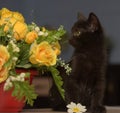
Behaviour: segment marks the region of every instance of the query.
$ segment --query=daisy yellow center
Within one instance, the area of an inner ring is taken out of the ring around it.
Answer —
[[[80,109],[76,107],[74,109],[73,107],[73,112],[75,112],[75,113],[80,111]]]

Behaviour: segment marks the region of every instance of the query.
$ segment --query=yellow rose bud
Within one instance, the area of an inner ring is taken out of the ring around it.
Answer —
[[[56,64],[56,56],[57,58],[56,54],[49,43],[45,41],[43,42],[38,45],[34,44],[35,45],[32,45],[30,52],[31,55],[29,60],[30,60],[31,63],[36,64],[42,65],[51,66]]]
[[[28,32],[26,36],[25,41],[30,44],[31,43],[38,37],[38,35],[36,31],[30,31],[32,32]]]
[[[53,51],[54,50],[57,56],[58,55],[61,53],[61,49],[60,51],[61,47],[58,41],[52,44]]]
[[[27,32],[28,28],[27,30],[27,25],[26,24],[19,21],[17,21],[14,26],[13,30],[14,34],[14,38],[17,40],[21,40],[21,39],[25,38],[25,36]]]
[[[42,27],[42,31],[45,32],[46,31],[45,27]]]
[[[29,59],[32,64],[38,64],[38,63],[35,59],[35,51],[36,53],[35,49],[36,51],[38,44],[37,46],[36,40],[31,46],[29,54],[30,54],[30,58]]]

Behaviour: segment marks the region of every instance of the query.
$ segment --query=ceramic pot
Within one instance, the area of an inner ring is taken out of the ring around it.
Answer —
[[[12,90],[14,89],[12,89],[8,91],[3,91],[4,83],[3,81],[1,84],[0,82],[0,113],[6,112],[10,113],[8,112],[15,112],[13,113],[17,112],[16,113],[23,110],[21,109],[23,108],[25,104],[24,100],[20,101],[19,101],[14,97],[12,95]],[[38,72],[36,70],[32,69],[28,70],[24,69],[16,69],[16,72],[19,73],[24,72],[28,72],[29,70],[30,74],[30,85],[32,82],[32,80],[35,75],[38,75]]]

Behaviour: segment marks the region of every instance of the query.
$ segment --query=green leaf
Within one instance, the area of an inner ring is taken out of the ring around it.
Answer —
[[[24,67],[24,65],[29,63],[29,53],[30,45],[26,43],[23,41],[24,42],[20,41],[22,42],[18,43],[18,47],[20,48],[20,54],[19,52],[20,57],[19,55],[19,61],[18,59],[17,65],[20,65]]]
[[[33,66],[29,63],[27,64],[21,64],[23,65],[19,64],[15,66],[19,68],[23,68],[27,69],[32,67]]]
[[[33,85],[30,85],[29,82],[26,81],[22,82],[15,81],[13,82],[14,84],[14,89],[12,93],[12,96],[15,96],[18,100],[22,100],[24,98],[26,102],[32,106],[33,106],[34,101],[37,97],[37,93],[36,95]]]
[[[43,41],[46,41],[50,43],[55,42],[61,40],[62,37],[66,32],[63,27],[64,26],[60,26],[57,30],[51,30],[47,31],[48,35],[48,36],[43,37],[45,36],[39,36],[38,40],[37,38],[37,43],[39,43]]]
[[[61,40],[61,38],[66,32],[63,28],[63,26],[60,26],[58,30],[54,30],[50,31],[48,37],[46,37],[46,39],[49,43],[59,41],[57,40]]]
[[[64,100],[65,98],[64,94],[65,92],[65,91],[62,86],[63,86],[63,83],[62,78],[59,74],[59,71],[54,67],[49,67],[48,69],[51,73],[53,77],[55,83],[57,87],[59,92]]]

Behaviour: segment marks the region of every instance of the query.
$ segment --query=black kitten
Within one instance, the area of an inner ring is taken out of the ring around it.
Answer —
[[[88,18],[83,17],[85,16],[80,15],[78,20],[73,26],[71,32],[72,30],[72,38],[70,39],[70,43],[74,48],[75,49],[73,55],[71,63],[72,71],[71,75],[69,75],[64,82],[66,84],[64,85],[65,89],[66,93],[65,92],[66,100],[67,104],[71,102],[71,101],[77,103],[81,103],[81,104],[86,106],[88,111],[92,113],[106,113],[106,109],[105,108],[102,104],[104,94],[105,86],[105,80],[106,60],[106,53],[105,40],[103,30],[99,21],[96,15],[92,13],[90,13]]]

